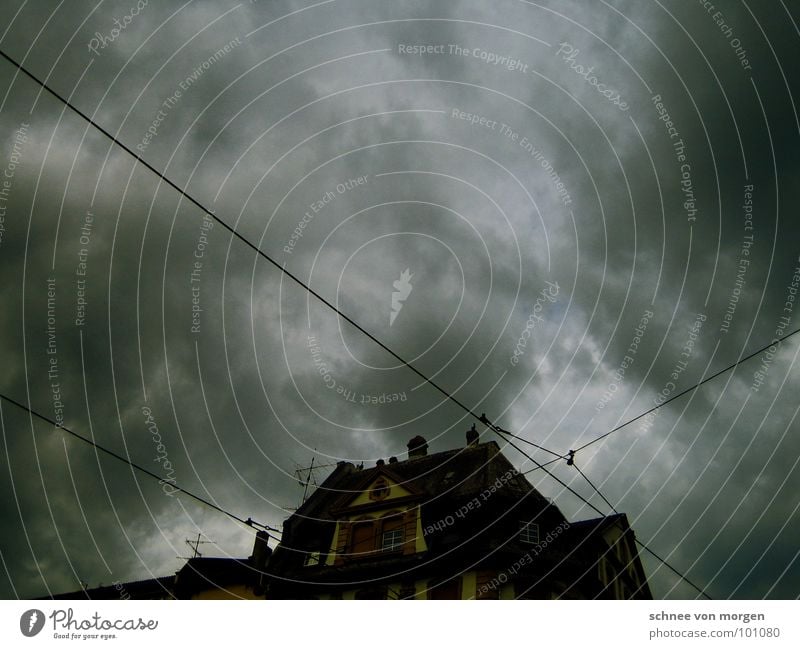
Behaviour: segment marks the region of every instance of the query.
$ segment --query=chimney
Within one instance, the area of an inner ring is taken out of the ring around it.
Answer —
[[[426,456],[428,447],[426,440],[422,437],[418,435],[410,440],[407,445],[409,459],[419,457]]]
[[[265,569],[273,550],[268,546],[269,536],[268,532],[261,530],[256,533],[255,542],[251,559],[251,563],[256,570],[262,571]]]
[[[384,466],[385,462],[383,459],[378,459],[376,463],[376,466],[381,467],[379,466]]]
[[[389,459],[389,464],[397,463],[398,461],[397,457],[395,456],[391,456]]]
[[[269,535],[267,531],[261,530],[256,533],[255,542],[252,556],[249,558],[251,566],[256,570],[251,576],[254,580],[254,593],[260,596],[266,592],[268,583],[268,576],[266,573],[266,569],[273,551],[268,545]]]
[[[468,447],[477,445],[479,441],[479,434],[476,429],[474,423],[469,431],[467,431],[466,436],[467,445]]]

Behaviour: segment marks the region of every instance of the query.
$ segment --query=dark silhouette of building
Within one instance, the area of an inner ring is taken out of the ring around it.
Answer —
[[[495,441],[481,443],[476,429],[468,430],[466,447],[428,455],[427,440],[417,435],[408,444],[408,458],[400,462],[395,456],[368,469],[342,461],[284,524],[281,542],[271,551],[266,532],[258,532],[252,556],[246,559],[194,557],[174,576],[120,584],[56,596],[60,599],[229,599],[234,598],[313,599],[651,599],[651,595],[627,517],[623,514],[569,523],[555,504],[540,494],[508,461]]]
[[[571,523],[510,464],[494,441],[481,443],[474,428],[467,433],[467,447],[428,455],[426,440],[418,435],[409,442],[408,460],[391,459],[366,470],[342,461],[323,483],[284,524],[282,539],[269,562],[269,598],[379,599],[652,598],[632,533],[625,514]]]

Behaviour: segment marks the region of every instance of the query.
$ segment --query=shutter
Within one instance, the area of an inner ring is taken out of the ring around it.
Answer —
[[[334,565],[338,565],[344,562],[344,553],[346,552],[349,541],[351,523],[348,521],[341,521],[337,524],[339,525],[339,530],[336,542]]]
[[[351,541],[348,550],[351,559],[359,559],[370,553],[374,552],[376,548],[377,526],[373,521],[355,522],[351,527]]]
[[[404,537],[403,555],[412,554],[416,552],[417,511],[418,513],[418,507],[414,507],[403,513]]]

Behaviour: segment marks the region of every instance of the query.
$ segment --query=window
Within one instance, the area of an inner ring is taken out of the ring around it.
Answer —
[[[394,529],[383,532],[382,551],[392,551],[401,549],[404,540],[403,537],[403,529]]]
[[[383,517],[372,519],[365,517],[353,522],[349,532],[349,542],[346,553],[346,558],[352,560],[375,558],[380,552],[388,552],[403,551],[406,538],[406,529],[403,512],[393,511]]]
[[[320,552],[310,552],[305,556],[304,561],[304,566],[308,567],[313,566],[318,566],[320,563]]]
[[[520,522],[521,528],[519,537],[521,542],[531,544],[539,544],[539,528],[538,524],[529,522],[522,521]]]
[[[390,487],[388,482],[385,477],[381,476],[375,481],[372,489],[369,492],[369,500],[379,501],[385,499],[390,494]]]
[[[402,549],[403,544],[405,540],[405,531],[402,516],[392,513],[385,518],[382,526],[381,547],[382,551],[388,552]]]

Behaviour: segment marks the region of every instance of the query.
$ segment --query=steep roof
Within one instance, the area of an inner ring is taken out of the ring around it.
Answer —
[[[495,441],[489,442],[411,458],[358,471],[352,464],[341,464],[333,472],[292,517],[330,520],[334,518],[331,513],[346,506],[353,497],[366,489],[381,475],[386,475],[398,484],[410,490],[423,494],[426,505],[441,501],[462,501],[479,495],[492,485],[497,485],[491,493],[502,493],[504,497],[518,499],[533,496],[538,500],[547,502],[534,488],[526,478],[518,472],[503,454]]]

